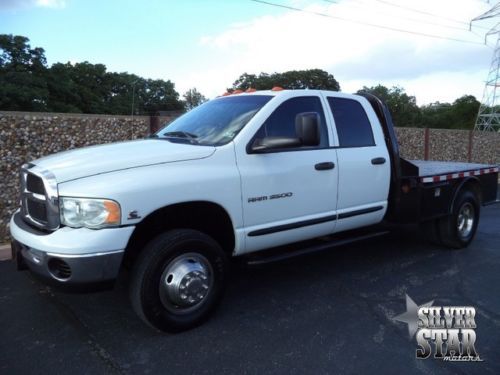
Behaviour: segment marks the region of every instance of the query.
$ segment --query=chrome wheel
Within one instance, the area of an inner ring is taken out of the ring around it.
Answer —
[[[458,213],[457,222],[457,227],[458,233],[461,238],[466,239],[471,234],[474,224],[475,217],[475,213],[474,206],[470,203],[466,201],[461,207]]]
[[[213,281],[213,271],[209,261],[202,255],[198,253],[186,253],[172,260],[166,267],[160,279],[160,286],[159,290],[161,302],[166,309],[172,312],[179,314],[189,313],[199,308],[204,302],[212,289]]]

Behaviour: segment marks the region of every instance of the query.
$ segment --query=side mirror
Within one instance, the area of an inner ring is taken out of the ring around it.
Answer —
[[[255,139],[251,146],[249,151],[252,153],[265,153],[269,151],[277,149],[292,148],[300,147],[303,144],[299,138],[285,137],[266,137],[264,138],[259,138]]]
[[[304,112],[296,115],[295,124],[296,132],[297,136],[301,141],[302,145],[307,146],[318,146],[320,143],[320,115],[316,112]]]

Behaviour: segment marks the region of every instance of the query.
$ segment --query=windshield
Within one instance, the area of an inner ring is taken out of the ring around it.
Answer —
[[[254,95],[250,96],[245,96],[228,97],[212,100],[195,108],[177,119],[159,131],[155,136],[174,141],[186,142],[194,144],[217,146],[230,142],[251,119],[273,96]]]

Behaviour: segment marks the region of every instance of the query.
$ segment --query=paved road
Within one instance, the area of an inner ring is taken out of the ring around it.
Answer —
[[[484,208],[477,237],[470,247],[462,251],[449,251],[427,244],[413,228],[403,228],[387,237],[334,249],[328,252],[257,268],[239,268],[235,271],[223,304],[214,317],[202,327],[178,335],[161,335],[150,330],[137,319],[128,304],[126,290],[122,288],[96,294],[72,295],[57,293],[33,280],[27,272],[15,272],[11,262],[0,262],[0,374],[54,373],[75,374],[96,373],[183,373],[437,373],[500,373],[500,205]],[[405,311],[405,292],[419,304],[435,299],[435,305],[469,305],[477,308],[477,349],[484,361],[480,363],[448,363],[432,359],[420,360],[415,359],[416,341],[408,338],[407,326],[391,318]]]

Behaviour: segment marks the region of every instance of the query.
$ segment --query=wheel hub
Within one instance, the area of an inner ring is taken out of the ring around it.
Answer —
[[[162,275],[160,283],[160,297],[164,306],[170,310],[174,310],[181,313],[187,309],[191,310],[202,302],[208,294],[211,288],[212,280],[212,274],[209,262],[200,254],[191,253],[182,255],[171,262],[166,268]]]
[[[469,203],[465,203],[460,209],[458,214],[457,221],[457,227],[458,233],[462,238],[466,238],[471,234],[474,223],[474,207]]]

